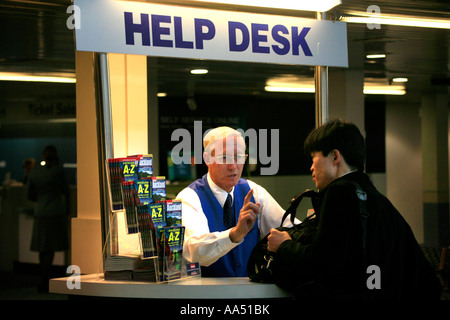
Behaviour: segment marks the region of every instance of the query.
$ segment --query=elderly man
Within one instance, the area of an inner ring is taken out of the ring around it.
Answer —
[[[240,277],[247,276],[247,263],[252,250],[261,237],[269,233],[271,227],[279,227],[284,211],[269,193],[262,187],[251,181],[240,178],[247,157],[245,141],[240,132],[228,127],[219,127],[209,131],[203,139],[204,151],[203,157],[209,172],[194,182],[178,194],[177,198],[183,200],[183,224],[186,228],[184,248],[185,257],[192,262],[199,262],[202,267],[202,276],[209,277]]]

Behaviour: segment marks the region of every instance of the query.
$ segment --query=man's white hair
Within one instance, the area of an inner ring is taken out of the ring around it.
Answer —
[[[204,137],[203,142],[204,149],[209,155],[215,149],[218,141],[223,142],[223,140],[232,137],[237,137],[238,146],[242,146],[245,150],[245,141],[243,136],[241,132],[230,127],[225,126],[221,126],[208,131]],[[219,147],[222,148],[223,144]]]

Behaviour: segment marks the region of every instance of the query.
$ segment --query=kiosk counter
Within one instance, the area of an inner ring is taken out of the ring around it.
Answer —
[[[50,292],[72,296],[115,298],[171,299],[287,299],[292,298],[290,294],[274,284],[267,284],[251,282],[248,278],[206,278],[198,277],[190,279],[183,279],[165,283],[126,281],[119,281],[105,280],[102,273],[86,275],[58,278],[50,280]]]

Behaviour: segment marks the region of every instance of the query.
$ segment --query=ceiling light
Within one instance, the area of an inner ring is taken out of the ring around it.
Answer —
[[[398,83],[401,83],[408,82],[408,78],[400,77],[396,78],[394,78],[393,77],[392,82]]]
[[[384,95],[402,95],[406,94],[406,90],[402,87],[395,87],[391,86],[391,87],[386,86],[374,87],[366,87],[365,85],[364,90],[364,94]]]
[[[407,26],[414,27],[437,28],[450,29],[450,19],[438,19],[411,17],[405,16],[385,15],[375,14],[364,12],[347,12],[341,16],[339,20],[350,23],[362,23],[372,25],[388,25]]]
[[[369,59],[375,59],[384,58],[387,56],[384,54],[369,54],[371,55],[366,55],[366,58]]]
[[[47,119],[46,122],[53,123],[76,123],[76,118],[61,118],[57,119]]]
[[[45,82],[68,83],[75,83],[77,78],[73,77],[67,77],[39,75],[26,74],[22,73],[18,73],[0,72],[0,80],[7,81],[14,81],[37,82]]]
[[[208,70],[206,69],[193,69],[192,71],[191,69],[191,74],[207,74],[208,72]]]
[[[313,87],[296,87],[290,86],[292,87],[271,86],[265,86],[265,91],[270,92],[278,92],[297,93],[313,93],[315,92],[315,88]]]
[[[315,86],[314,79],[308,77],[304,77],[293,75],[282,75],[282,76],[270,78],[266,81],[265,91],[272,92],[281,92],[304,93],[315,93]]]
[[[76,169],[77,167],[77,163],[65,163],[61,166],[64,168],[69,168]]]
[[[287,75],[274,78],[271,78],[266,82],[265,91],[270,92],[301,93],[315,93],[315,88],[314,79],[290,75]],[[377,79],[367,78],[364,82],[364,86],[363,93],[366,94],[393,95],[402,95],[407,94],[404,85],[390,85],[386,79]]]
[[[158,94],[157,92],[157,97],[166,97],[167,95],[167,93],[163,92],[159,92]]]
[[[406,90],[402,87],[390,87],[386,86],[374,87],[368,87],[364,86],[363,92],[364,94],[383,95],[402,95],[406,94]],[[315,88],[295,87],[282,87],[266,86],[264,91],[271,92],[297,93],[315,93]]]
[[[404,85],[390,85],[387,79],[366,78],[364,82],[364,88],[363,90],[364,94],[393,95],[402,95],[406,94],[406,91]]]
[[[195,1],[214,3],[229,4],[247,6],[251,6],[271,8],[284,9],[299,10],[306,11],[325,12],[329,10],[342,3],[342,0],[323,0],[307,1],[279,0],[275,1],[271,0],[197,0]]]

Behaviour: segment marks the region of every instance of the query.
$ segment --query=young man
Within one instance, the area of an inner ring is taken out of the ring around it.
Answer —
[[[281,221],[284,211],[268,192],[262,187],[251,181],[240,178],[247,155],[245,153],[246,148],[244,139],[238,131],[228,127],[220,127],[212,130],[204,136],[204,160],[209,172],[180,192],[176,197],[183,200],[183,224],[186,228],[184,248],[184,255],[190,262],[199,262],[202,267],[202,276],[208,277],[242,277],[247,276],[247,263],[252,250],[261,237],[268,234],[271,228],[278,227]],[[224,220],[224,206],[228,196],[232,204],[232,216],[230,224]]]
[[[274,261],[282,265],[287,274],[295,274],[303,281],[295,283],[295,277],[290,288],[299,297],[311,295],[340,299],[440,299],[440,285],[434,272],[426,260],[409,226],[387,198],[377,191],[368,176],[364,173],[365,153],[364,139],[356,126],[350,122],[337,120],[329,122],[311,132],[305,142],[305,151],[312,156],[311,172],[313,180],[318,190],[318,202],[316,213],[317,232],[311,244],[301,244],[291,239],[288,233],[272,229],[268,239],[268,249],[275,253]],[[359,186],[366,196],[359,199],[356,191]],[[367,221],[362,217],[362,213],[370,215]],[[365,228],[362,221],[366,221]],[[365,207],[366,211],[360,212]]]

